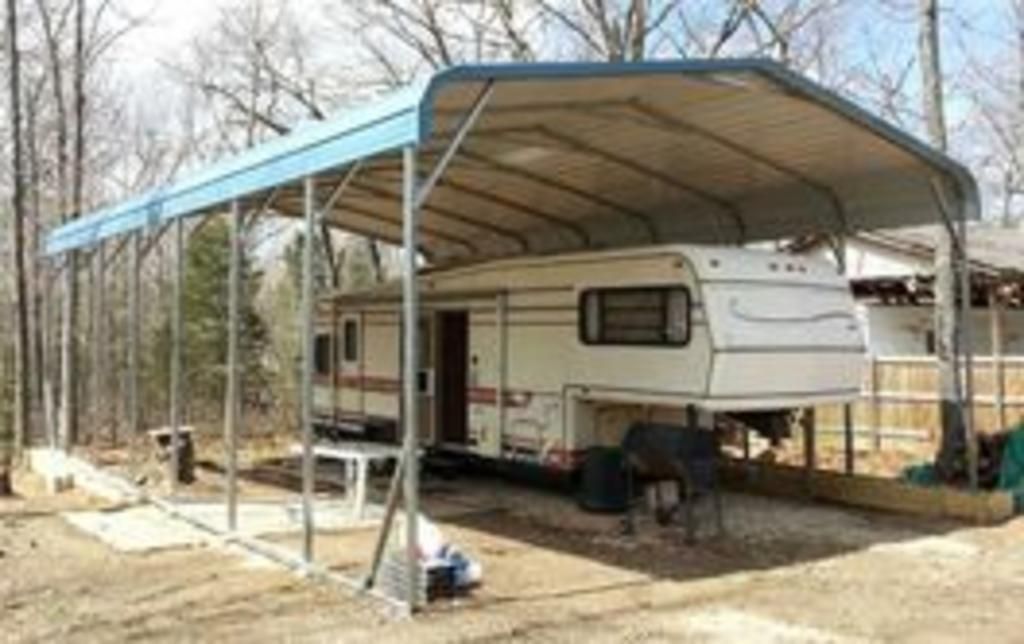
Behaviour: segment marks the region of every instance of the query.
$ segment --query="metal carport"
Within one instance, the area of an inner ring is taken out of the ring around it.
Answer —
[[[176,224],[179,250],[183,218],[231,210],[233,222],[233,268],[237,268],[240,218],[252,211],[303,217],[308,239],[324,224],[401,245],[404,252],[403,408],[415,408],[418,297],[416,283],[417,251],[434,264],[466,263],[494,257],[680,241],[740,244],[819,232],[840,240],[850,232],[941,221],[965,234],[965,220],[978,217],[978,190],[970,174],[960,165],[836,95],[768,60],[688,60],[619,64],[507,64],[460,66],[439,72],[420,85],[334,119],[305,126],[177,182],[88,215],[51,232],[45,250],[50,257],[92,247],[114,236],[128,236],[133,251],[136,313],[141,234]],[[314,303],[310,244],[304,256],[303,308],[303,473],[306,563],[313,561],[311,508],[312,326]],[[417,414],[404,414],[405,493],[410,569],[414,566],[417,498]],[[234,443],[238,420],[237,314],[232,316],[225,425],[229,451],[229,524],[234,527]],[[180,313],[177,309],[171,373],[180,373]],[[171,426],[180,424],[179,376],[173,376]],[[238,270],[232,270],[231,308],[238,314]],[[416,602],[411,583],[407,604]],[[137,357],[137,332],[130,340]]]

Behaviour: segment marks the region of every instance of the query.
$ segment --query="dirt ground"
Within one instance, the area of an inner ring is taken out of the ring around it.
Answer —
[[[16,482],[20,498],[0,502],[0,640],[5,642],[58,641],[107,642],[134,641],[444,642],[448,641],[671,642],[1021,641],[1019,614],[1024,594],[1024,518],[996,527],[970,527],[735,494],[726,496],[727,537],[716,539],[706,532],[697,546],[684,546],[680,530],[660,528],[643,518],[636,538],[621,537],[616,518],[582,514],[568,498],[509,483],[479,478],[425,483],[425,504],[449,538],[483,563],[485,583],[468,597],[436,603],[413,621],[387,618],[377,605],[326,583],[309,581],[211,545],[122,554],[69,525],[60,513],[107,505],[76,492],[48,496],[33,476],[21,475]],[[316,552],[336,569],[357,566],[373,532],[320,535]]]

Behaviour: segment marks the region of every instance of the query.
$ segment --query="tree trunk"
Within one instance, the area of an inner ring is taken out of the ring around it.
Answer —
[[[10,471],[13,460],[14,450],[23,446],[28,435],[29,417],[28,328],[27,296],[25,274],[25,242],[24,235],[25,215],[20,82],[20,53],[18,49],[18,29],[17,0],[7,0],[7,33],[9,72],[8,82],[10,106],[10,136],[12,140],[13,209],[13,260],[12,275],[14,282],[15,308],[15,357],[14,428],[13,445],[9,430],[7,438],[0,447],[4,454],[0,459],[0,494],[10,492]]]
[[[1021,168],[1024,163],[1024,0],[1016,0],[1014,4],[1014,17],[1016,22],[1017,66],[1017,74],[1016,145],[1012,153],[1015,160],[1006,170],[1007,177],[1005,181],[1006,186],[1004,200],[1003,225],[1008,227],[1013,225],[1013,199],[1015,178],[1018,185],[1024,177],[1014,177],[1013,167]]]
[[[628,25],[627,31],[630,39],[629,43],[630,57],[631,61],[640,61],[645,59],[646,53],[647,20],[648,6],[649,0],[632,0],[630,15],[632,24]]]
[[[934,261],[935,281],[935,306],[934,310],[935,352],[937,360],[941,426],[941,439],[937,463],[941,475],[948,479],[954,474],[958,457],[964,452],[965,444],[961,410],[958,401],[956,285],[951,226],[942,225],[938,234]],[[944,152],[948,146],[944,110],[939,40],[938,0],[919,0],[919,32],[918,51],[921,75],[923,107],[928,137],[933,146]]]
[[[75,23],[73,79],[74,136],[72,162],[72,211],[75,218],[82,216],[83,204],[85,108],[84,84],[86,66],[84,45],[85,0],[75,0]],[[89,313],[87,319],[90,332],[94,332],[92,312],[95,297],[93,272],[89,271]],[[74,362],[70,385],[77,387],[82,386],[83,381],[78,376],[78,364]],[[72,439],[78,439],[79,423],[75,422],[71,426],[74,430],[70,435]],[[77,279],[72,279],[69,283],[77,288]],[[78,405],[69,408],[77,414]],[[86,378],[90,382],[95,381],[95,373],[92,378]]]
[[[63,294],[60,312],[60,347],[59,428],[59,441],[65,446],[70,446],[77,434],[77,362],[75,334],[77,315],[77,259],[75,250],[64,254]],[[37,0],[37,6],[46,43],[48,64],[50,71],[55,113],[56,181],[57,208],[61,222],[65,223],[77,216],[77,212],[68,213],[67,185],[68,163],[68,121],[64,90],[64,70],[60,47],[60,39],[53,21],[50,8],[44,0]]]
[[[46,359],[47,316],[42,312],[47,300],[43,297],[45,276],[44,261],[41,257],[41,241],[43,233],[42,209],[40,189],[42,179],[40,171],[38,109],[42,86],[42,80],[27,99],[26,128],[25,135],[29,206],[28,265],[31,269],[28,277],[30,328],[30,374],[32,418],[32,427],[37,429],[44,416],[44,378]]]

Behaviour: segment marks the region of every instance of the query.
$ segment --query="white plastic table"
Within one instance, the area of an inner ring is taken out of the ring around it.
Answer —
[[[346,497],[350,498],[354,489],[353,517],[358,521],[364,518],[370,462],[383,461],[399,458],[400,448],[393,446],[367,442],[353,441],[351,442],[312,445],[314,457],[340,461],[345,464],[346,487]],[[303,452],[302,444],[295,443],[291,447],[291,454],[301,456]]]

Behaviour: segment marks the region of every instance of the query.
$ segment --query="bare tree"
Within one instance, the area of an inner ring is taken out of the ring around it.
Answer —
[[[601,0],[578,0],[574,2],[560,2],[556,0],[540,0],[539,4],[544,14],[553,20],[584,45],[583,57],[612,61],[642,60],[648,56],[648,47],[651,36],[666,24],[680,2],[657,2],[653,0],[632,0],[622,3],[608,3]]]
[[[84,158],[85,148],[85,108],[86,104],[85,87],[86,66],[85,53],[85,0],[74,0],[74,23],[72,77],[72,103],[74,112],[73,123],[72,172],[71,178],[72,188],[71,210],[73,219],[83,215]],[[81,393],[96,393],[86,391],[77,366],[66,374],[63,388],[66,438],[71,446],[77,442],[80,424],[78,420],[79,408],[77,402]],[[69,265],[66,277],[67,295],[71,308],[77,305],[78,293],[77,255],[73,252],[67,254]],[[85,317],[89,322],[88,337],[95,344],[99,338],[93,337],[95,330],[92,325],[95,317],[91,314]],[[90,278],[89,301],[90,308],[95,301],[94,281]],[[95,384],[97,373],[84,380]],[[67,349],[69,356],[77,349],[73,346]],[[91,363],[90,368],[94,370],[97,365]],[[78,358],[71,357],[72,362]]]
[[[954,33],[959,55],[964,58],[967,73],[963,75],[962,84],[972,109],[968,117],[974,124],[967,160],[973,165],[992,202],[1001,204],[991,214],[998,216],[1004,225],[1010,225],[1021,213],[1021,198],[1024,194],[1024,0],[1006,0],[1003,13],[1008,32],[1004,38],[992,38],[974,26],[974,17],[954,14],[959,28]],[[980,37],[990,42],[988,47],[980,48],[975,45]]]
[[[75,218],[79,215],[77,208],[69,210],[68,185],[70,122],[67,109],[65,77],[65,61],[62,45],[67,25],[74,11],[77,26],[79,8],[76,0],[64,0],[56,8],[44,0],[36,0],[37,10],[41,21],[50,76],[50,85],[55,112],[56,206],[62,223]],[[78,432],[77,402],[79,385],[76,376],[78,369],[77,343],[78,297],[77,252],[71,251],[66,254],[62,269],[63,290],[61,304],[61,373],[60,436],[65,447],[73,444]]]
[[[25,225],[26,213],[24,195],[24,164],[22,147],[21,78],[18,30],[18,11],[17,0],[7,0],[7,37],[10,134],[13,146],[12,157],[13,202],[12,211],[13,264],[11,273],[14,283],[15,311],[15,363],[14,440],[16,449],[23,447],[29,432],[28,313],[27,294],[25,272]],[[0,464],[0,494],[10,492],[10,470],[12,447],[9,440],[7,445],[3,447],[5,456]]]
[[[955,364],[955,355],[957,351],[957,328],[955,275],[953,263],[953,231],[943,226],[938,237],[935,254],[935,303],[934,314],[935,336],[935,354],[938,362],[940,410],[942,429],[941,443],[937,462],[941,473],[948,478],[953,474],[956,459],[964,446],[960,411],[958,407],[958,381]],[[922,100],[927,134],[933,146],[944,152],[947,148],[947,134],[944,108],[940,54],[938,0],[919,0],[919,36],[918,47],[922,89]]]
[[[337,74],[326,70],[315,62],[317,52],[308,25],[299,19],[288,4],[271,0],[242,0],[221,13],[217,21],[207,33],[193,41],[185,57],[167,65],[191,94],[203,100],[199,107],[211,122],[207,130],[200,130],[199,136],[218,141],[220,146],[212,154],[249,147],[268,138],[289,133],[295,122],[303,119],[320,120],[339,106],[351,101],[351,85],[336,86],[323,80]],[[373,240],[358,240],[349,243],[366,244],[374,275],[383,275],[379,248]]]

